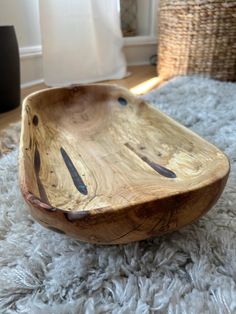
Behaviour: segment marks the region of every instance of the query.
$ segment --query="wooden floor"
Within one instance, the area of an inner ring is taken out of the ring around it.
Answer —
[[[121,80],[107,81],[107,83],[116,84],[127,88],[131,90],[134,94],[138,95],[143,94],[158,86],[160,83],[160,81],[156,75],[156,70],[155,66],[151,66],[147,65],[148,66],[137,66],[129,67],[128,70],[130,74],[129,76]],[[21,110],[20,106],[18,108],[6,113],[0,114],[0,132],[6,128],[12,123],[16,122],[20,120]],[[31,93],[48,87],[44,84],[39,84],[29,88],[22,89],[21,94],[23,99]],[[1,134],[0,137],[1,139]]]

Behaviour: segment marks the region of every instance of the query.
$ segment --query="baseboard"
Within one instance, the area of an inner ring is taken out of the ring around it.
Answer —
[[[135,36],[133,37],[125,37],[124,40],[124,47],[135,46],[137,47],[138,46],[157,45],[157,38],[153,36]]]
[[[21,47],[19,50],[20,54],[20,58],[23,59],[37,57],[42,56],[42,46],[40,45],[37,45],[33,46]]]
[[[124,40],[124,47],[133,46],[137,46],[156,45],[157,43],[157,38],[154,36],[136,36],[132,37],[125,37]],[[40,45],[33,45],[35,46],[30,46],[22,47],[19,49],[20,53],[20,58],[22,59],[35,57],[42,56],[42,46]]]
[[[21,89],[25,89],[36,85],[42,84],[44,83],[44,79],[37,79],[39,80],[35,80],[21,84]]]
[[[140,45],[136,46],[131,45],[124,47],[124,51],[125,53],[128,66],[141,65],[145,65],[150,64],[150,58],[151,56],[156,54],[157,52],[157,45],[155,44],[149,44],[147,45]]]
[[[40,44],[35,46],[24,47],[20,48],[21,70],[21,82],[22,80],[21,88],[27,88],[39,84],[43,83],[43,71],[42,52],[42,48]],[[146,65],[150,64],[150,57],[154,54],[156,54],[156,38],[151,36],[138,36],[134,37],[124,38],[124,52],[126,56],[128,66],[142,65]]]
[[[140,66],[151,65],[149,61],[145,60],[144,61],[128,62],[127,66],[129,67],[130,66]]]

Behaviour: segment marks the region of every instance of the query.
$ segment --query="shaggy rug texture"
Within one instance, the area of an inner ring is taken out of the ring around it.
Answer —
[[[86,314],[101,313],[125,314],[166,313],[192,314],[207,313],[236,313],[236,141],[236,84],[219,82],[195,77],[190,78],[184,77],[174,79],[144,97],[162,110],[222,149],[231,159],[231,173],[226,189],[215,207],[205,216],[197,222],[171,234],[132,244],[115,246],[104,246],[82,243],[66,236],[54,233],[42,227],[33,221],[28,212],[19,190],[17,174],[18,147],[0,158],[0,313],[31,313],[40,314],[61,313],[65,314],[80,313]],[[10,135],[10,139],[6,137],[5,147],[13,148],[14,136]],[[10,129],[17,131],[19,126],[15,126]]]

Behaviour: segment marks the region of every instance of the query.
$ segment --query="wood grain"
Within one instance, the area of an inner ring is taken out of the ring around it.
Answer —
[[[106,81],[107,83],[120,85],[129,89],[136,94],[144,94],[153,89],[159,86],[163,81],[156,77],[156,70],[155,66],[146,65],[138,66],[132,66],[128,67],[128,71],[131,75],[122,79],[109,81]],[[1,131],[7,129],[13,123],[20,121],[21,107],[17,107],[17,108],[8,112],[4,113],[0,113],[0,142],[2,137]],[[21,98],[22,100],[29,95],[34,92],[47,88],[47,85],[43,84],[37,84],[30,87],[26,87],[21,90]],[[152,84],[149,84],[149,81],[154,81]]]
[[[139,240],[173,231],[194,221],[209,210],[219,197],[226,183],[229,171],[229,163],[227,157],[218,149],[165,115],[147,103],[133,95],[125,89],[114,85],[98,84],[44,90],[33,94],[24,101],[22,111],[22,129],[20,151],[20,184],[23,195],[30,208],[31,215],[40,223],[50,229],[70,235],[84,241],[107,244],[125,243]]]

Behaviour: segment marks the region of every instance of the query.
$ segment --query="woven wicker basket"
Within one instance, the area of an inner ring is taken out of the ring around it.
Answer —
[[[159,31],[158,66],[157,70],[159,75],[163,78],[167,79],[177,75],[190,75],[197,74],[222,80],[231,81],[236,81],[236,1],[230,0],[223,1],[221,0],[160,0],[159,20]]]

